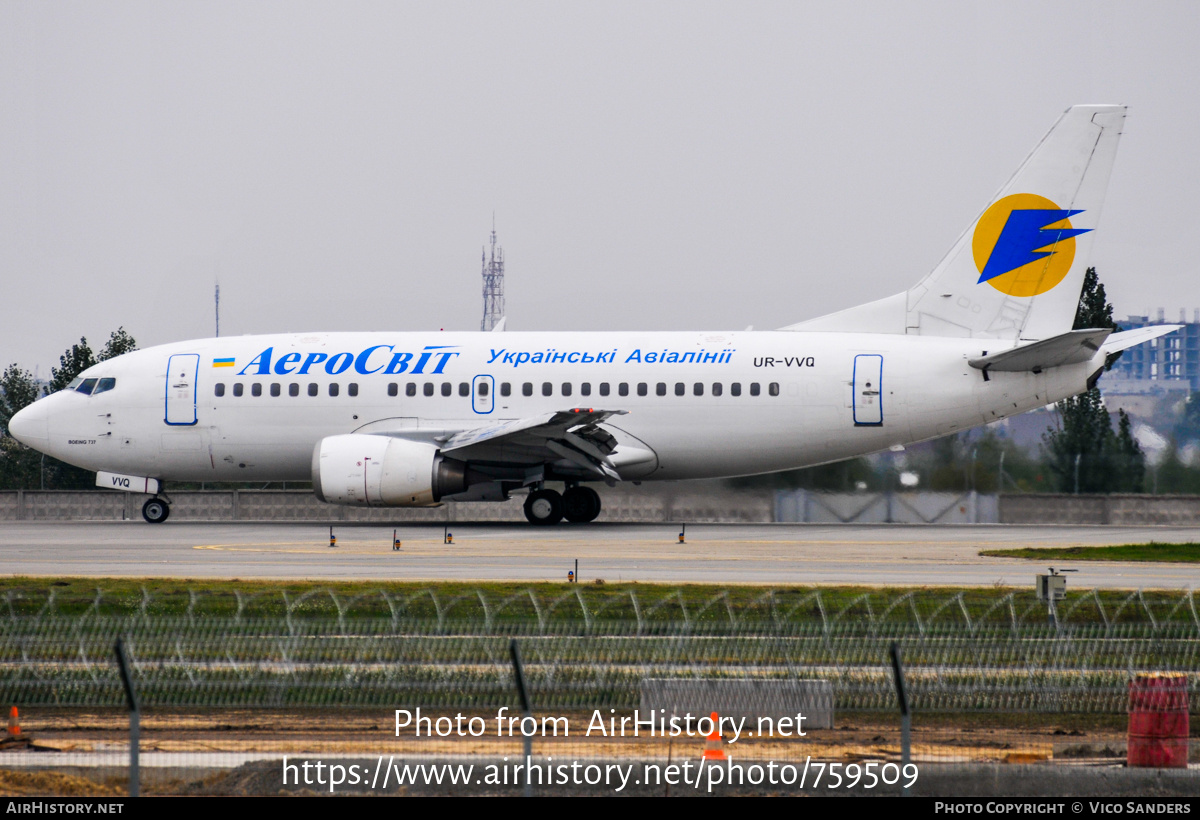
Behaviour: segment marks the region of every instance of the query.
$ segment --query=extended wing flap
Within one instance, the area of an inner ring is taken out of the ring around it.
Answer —
[[[1113,332],[1111,328],[1092,328],[1072,331],[1033,343],[969,360],[970,366],[980,370],[998,372],[1039,372],[1049,368],[1089,361],[1100,351],[1106,340]]]
[[[498,423],[456,434],[444,442],[441,451],[464,460],[474,459],[493,462],[518,461],[552,461],[563,459],[609,482],[621,480],[616,464],[609,458],[616,448],[616,440],[611,432],[600,426],[605,420],[628,411],[575,409],[544,414],[534,417]]]
[[[451,453],[486,443],[505,439],[514,444],[527,445],[539,445],[550,439],[561,439],[570,431],[592,428],[614,415],[624,414],[628,411],[590,410],[579,409],[543,414],[533,417],[502,422],[458,433],[444,442],[441,447],[442,452]]]

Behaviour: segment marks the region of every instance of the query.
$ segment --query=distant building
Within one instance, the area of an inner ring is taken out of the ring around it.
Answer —
[[[1174,333],[1125,350],[1111,372],[1102,379],[1101,386],[1106,392],[1129,393],[1200,390],[1200,309],[1194,310],[1192,322],[1186,322],[1185,310],[1181,309],[1178,323],[1184,326]],[[1170,323],[1166,320],[1164,309],[1160,308],[1155,318],[1132,315],[1119,322],[1123,331]]]

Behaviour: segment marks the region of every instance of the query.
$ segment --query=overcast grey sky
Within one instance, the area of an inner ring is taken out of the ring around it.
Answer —
[[[479,259],[494,213],[507,264],[509,329],[668,329],[776,327],[905,289],[930,269],[1065,107],[1075,103],[1127,103],[1132,107],[1092,257],[1120,313],[1200,307],[1196,272],[1200,5],[1194,2],[524,2],[4,2],[0,2],[0,362],[47,369],[81,333],[98,345],[120,324],[146,345],[213,334],[213,280],[221,280],[223,335],[317,329],[477,329],[481,311]]]

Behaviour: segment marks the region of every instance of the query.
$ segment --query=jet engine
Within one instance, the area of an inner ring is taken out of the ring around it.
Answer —
[[[365,434],[345,434],[323,438],[314,449],[312,467],[314,493],[323,502],[359,506],[433,506],[443,497],[463,492],[467,489],[466,463],[442,456],[433,444],[385,436]]]

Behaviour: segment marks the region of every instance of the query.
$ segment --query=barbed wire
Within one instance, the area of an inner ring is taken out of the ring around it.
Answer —
[[[422,707],[466,710],[516,706],[508,644],[520,640],[532,697],[540,709],[636,708],[641,681],[654,678],[788,680],[830,680],[839,710],[894,710],[895,704],[887,652],[893,640],[902,647],[914,709],[1123,713],[1130,678],[1141,670],[1188,672],[1193,690],[1200,665],[1200,625],[1191,591],[1164,595],[1084,593],[1050,611],[1023,591],[944,595],[866,592],[850,597],[821,590],[766,590],[736,600],[727,590],[699,599],[684,589],[650,593],[628,588],[591,601],[576,588],[495,592],[490,589],[377,591],[350,596],[327,589],[252,595],[188,591],[163,602],[143,588],[139,597],[97,594],[88,604],[9,592],[0,615],[0,700],[30,706],[119,706],[123,698],[111,648],[117,636],[124,637],[146,707]]]

